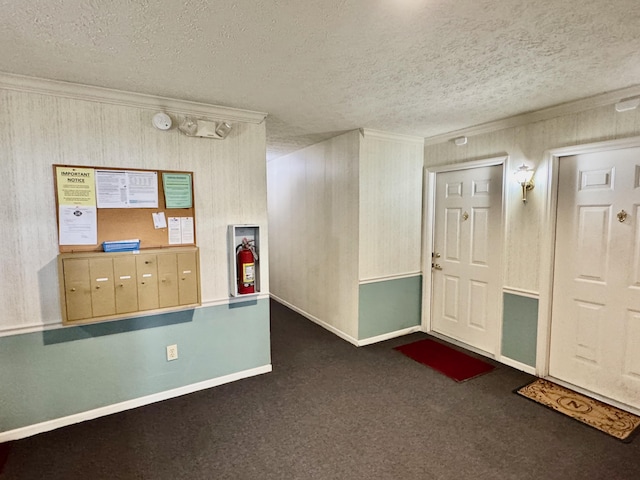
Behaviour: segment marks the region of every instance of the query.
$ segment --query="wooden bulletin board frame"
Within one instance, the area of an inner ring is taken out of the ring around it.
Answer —
[[[97,208],[97,245],[59,245],[59,253],[88,252],[103,252],[102,242],[132,239],[140,239],[140,250],[146,249],[187,246],[196,246],[197,241],[195,227],[196,221],[194,184],[195,184],[193,172],[187,171],[138,169],[134,168],[119,168],[107,167],[53,164],[54,189],[56,202],[56,220],[59,236],[59,225],[60,219],[56,167],[87,169],[120,172],[126,171],[137,172],[156,172],[158,184],[158,208]],[[164,190],[162,181],[163,173],[191,174],[191,208],[166,209]],[[169,244],[168,228],[155,229],[152,213],[164,212],[167,223],[169,217],[192,217],[194,228],[194,243],[184,244]]]

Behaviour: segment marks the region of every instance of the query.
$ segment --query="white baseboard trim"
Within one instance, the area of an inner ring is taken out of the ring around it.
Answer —
[[[501,356],[497,358],[499,362],[516,369],[532,375],[536,375],[536,371],[535,367],[530,366],[520,362],[504,356]]]
[[[262,366],[246,370],[185,386],[134,399],[84,412],[79,413],[0,433],[0,443],[16,440],[70,425],[139,407],[221,385],[250,377],[272,372],[272,364]]]
[[[271,292],[271,297],[272,299],[298,313],[306,318],[319,325],[343,339],[356,346],[360,346],[358,340],[343,332],[342,331],[307,312],[289,303],[275,295]]]
[[[415,326],[392,332],[377,336],[364,339],[358,341],[358,346],[364,346],[380,342],[394,338],[402,336],[421,331],[421,326]]]

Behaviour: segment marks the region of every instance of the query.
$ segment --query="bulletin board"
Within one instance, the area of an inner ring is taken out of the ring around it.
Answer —
[[[103,251],[103,242],[140,239],[140,250],[145,249],[196,245],[194,187],[193,172],[168,170],[149,170],[125,168],[112,168],[53,164],[53,171],[57,221],[60,253]],[[100,178],[109,177],[117,178],[122,172],[131,172],[128,178],[139,178],[149,182],[155,172],[157,184],[157,206],[148,206],[138,207],[129,203],[126,208],[115,207],[100,208],[100,196],[95,193],[101,189],[91,186],[97,184]],[[71,203],[77,203],[76,210],[73,214],[79,215],[86,211],[89,217],[95,214],[97,229],[95,243],[87,244],[63,244],[63,232],[59,225],[66,220],[60,216],[65,215],[74,208]],[[169,198],[170,193],[166,194],[163,181],[166,178],[190,179],[190,192],[183,190],[183,195],[190,195],[190,199],[183,198],[178,201],[174,198]],[[176,243],[175,230],[169,227],[176,224],[176,218],[191,224],[192,234],[187,239],[187,243]],[[65,186],[59,184],[59,177],[62,183],[68,181],[84,182],[84,190],[64,190]],[[158,220],[163,213],[166,224],[163,228],[156,228]],[[62,174],[76,175],[78,179],[70,180]],[[170,205],[180,205],[180,208],[167,208],[167,200]],[[91,206],[92,202],[95,207],[95,212]],[[171,232],[173,240],[169,241]],[[94,199],[90,198],[93,191]]]

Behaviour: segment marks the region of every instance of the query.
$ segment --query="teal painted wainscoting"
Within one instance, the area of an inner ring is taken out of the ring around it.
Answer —
[[[532,367],[536,366],[537,327],[538,313],[538,299],[505,292],[503,295],[503,320],[502,343],[502,355]]]
[[[360,340],[386,334],[416,326],[421,325],[421,312],[422,280],[421,274],[410,277],[387,280],[359,285],[359,322],[358,339]]]
[[[269,299],[241,304],[206,307],[188,311],[24,334],[0,338],[0,433],[182,387],[270,364]],[[170,362],[166,361],[166,345],[177,344],[179,359]]]

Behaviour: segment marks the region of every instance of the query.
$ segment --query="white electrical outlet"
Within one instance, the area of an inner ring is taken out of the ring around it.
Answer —
[[[170,345],[166,347],[167,361],[170,361],[178,359],[178,349],[177,344],[173,344],[175,345]]]

